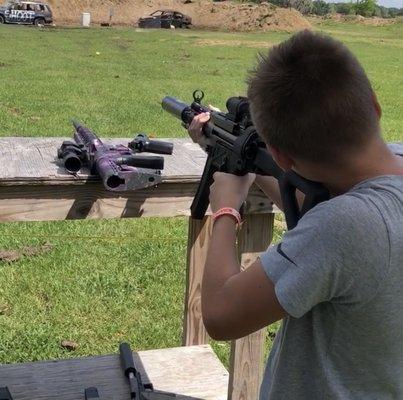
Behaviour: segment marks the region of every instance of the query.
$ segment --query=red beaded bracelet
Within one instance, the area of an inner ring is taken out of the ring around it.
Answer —
[[[228,215],[233,217],[236,221],[237,225],[240,226],[242,222],[241,216],[239,212],[235,209],[230,207],[224,207],[215,212],[212,216],[213,220],[213,223],[219,218],[224,215]]]

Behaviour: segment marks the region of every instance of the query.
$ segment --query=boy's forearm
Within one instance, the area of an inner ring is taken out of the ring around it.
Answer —
[[[236,224],[234,219],[230,216],[221,216],[214,224],[206,261],[202,285],[202,313],[206,326],[213,315],[216,315],[221,290],[230,277],[240,272],[240,266],[236,251]]]
[[[219,297],[220,291],[230,277],[240,272],[240,265],[236,251],[236,224],[234,218],[230,216],[221,216],[214,224],[206,261],[202,285],[202,299],[203,317],[207,316],[217,306],[215,299]],[[281,198],[278,183],[276,179],[272,177],[262,176],[256,176],[256,183],[260,186],[267,196],[271,198],[277,206],[281,207]]]

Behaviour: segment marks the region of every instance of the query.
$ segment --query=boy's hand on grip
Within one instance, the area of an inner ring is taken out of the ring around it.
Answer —
[[[256,178],[255,174],[250,173],[243,176],[238,176],[220,172],[216,172],[214,175],[214,182],[210,187],[210,205],[213,213],[224,207],[230,207],[239,210],[246,199],[250,188]]]
[[[206,112],[195,116],[192,121],[188,127],[188,131],[189,135],[193,141],[194,142],[198,144],[203,148],[205,148],[206,144],[206,139],[204,134],[203,133],[203,128],[206,123],[210,120],[210,113]]]

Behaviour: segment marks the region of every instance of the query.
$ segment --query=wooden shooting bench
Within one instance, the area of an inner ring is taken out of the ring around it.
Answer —
[[[130,400],[129,386],[120,364],[119,355],[110,355],[63,360],[16,364],[0,366],[0,386],[7,385],[14,400],[84,400],[84,389],[91,387],[96,387],[102,400]],[[216,400],[226,400],[226,394],[228,382],[228,374],[208,345],[144,351],[133,354],[143,379],[143,383],[151,382],[156,390],[177,394],[171,400],[197,400],[201,399]]]
[[[174,154],[165,158],[165,168],[162,174],[163,182],[156,187],[123,193],[107,192],[100,181],[85,173],[75,176],[68,174],[56,161],[57,148],[62,144],[63,138],[14,138],[0,138],[0,158],[2,165],[0,172],[0,221],[35,221],[76,219],[189,216],[189,209],[203,169],[206,157],[203,151],[188,139],[174,139]],[[202,323],[200,297],[201,281],[212,224],[208,215],[201,221],[189,218],[187,261],[187,280],[184,311],[183,346],[193,346],[188,348],[157,350],[139,353],[146,371],[156,388],[195,398],[209,399],[256,400],[262,378],[265,329],[231,343],[230,369],[228,374],[208,345],[209,337]],[[247,200],[245,220],[238,237],[238,249],[244,268],[248,267],[269,244],[272,238],[274,215],[272,204],[258,188],[253,188]],[[33,398],[40,399],[56,398],[38,392],[45,371],[59,371],[69,383],[85,375],[88,367],[97,364],[98,378],[102,377],[106,370],[105,363],[111,366],[118,361],[116,355],[85,358],[71,360],[0,366],[0,386],[7,385],[5,378],[19,377],[25,371],[32,381],[26,392],[39,393]],[[84,397],[69,396],[66,388],[60,388],[60,399],[79,399]],[[178,372],[173,380],[166,367],[177,368]],[[113,139],[112,142],[127,144],[128,139]],[[125,399],[123,395],[112,399]],[[32,398],[23,396],[16,399]]]

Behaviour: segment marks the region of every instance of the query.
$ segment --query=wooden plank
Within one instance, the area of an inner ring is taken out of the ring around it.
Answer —
[[[259,393],[263,375],[263,362],[265,337],[266,329],[261,329],[259,331],[240,339],[231,342],[230,371],[230,379],[228,389],[228,400],[255,400],[259,398]]]
[[[81,184],[89,180],[97,180],[97,178],[89,175],[89,171],[85,169],[76,176],[68,174],[57,159],[57,150],[64,140],[71,140],[71,138],[41,138],[19,137],[0,138],[0,157],[3,167],[0,171],[0,185],[14,184],[36,184],[40,183],[55,184],[67,183],[72,184]],[[165,166],[162,175],[164,182],[195,182],[200,178],[206,159],[206,154],[201,148],[189,139],[165,139],[174,143],[174,153],[170,156],[165,156]],[[105,143],[118,144],[127,144],[130,139],[115,139],[105,140]]]
[[[158,216],[159,217],[188,216],[190,206],[197,187],[197,183],[163,183],[154,188],[149,188],[120,194],[104,190],[102,183],[88,182],[83,185],[29,185],[3,186],[0,191],[0,222],[15,221],[38,221],[72,219],[85,219]],[[255,188],[248,197],[247,208],[247,213],[267,213],[273,211],[272,204],[260,190]]]
[[[203,324],[201,312],[201,288],[203,273],[212,230],[212,221],[211,217],[206,217],[202,220],[189,219],[187,266],[186,291],[185,300],[183,338],[182,343],[186,346],[202,344],[208,343],[209,337]]]
[[[82,400],[85,387],[96,386],[103,399],[125,400],[129,399],[129,387],[120,365],[120,361],[117,355],[102,356],[65,360],[6,365],[0,365],[0,386],[7,385],[14,399],[23,400]],[[139,361],[145,374],[146,381],[151,381],[156,389],[178,394],[177,400],[205,399],[212,400],[224,400],[227,395],[228,373],[208,345],[158,350],[153,350],[134,353],[135,359]]]
[[[69,175],[61,166],[56,156],[57,150],[64,140],[72,140],[68,138],[51,137],[47,138],[29,137],[5,137],[0,139],[0,158],[2,162],[2,167],[0,171],[0,185],[13,184],[32,184],[42,182],[49,184],[61,184],[62,182],[80,184],[90,179],[87,170],[77,176]],[[187,138],[175,138],[173,139],[164,139],[174,143],[174,151],[172,156],[165,156],[165,168],[162,175],[163,181],[192,182],[200,178],[206,159],[206,155],[200,147]],[[127,144],[132,138],[115,138],[111,139],[103,139],[104,143],[119,144]],[[397,144],[390,144],[391,148],[398,149]]]
[[[228,372],[218,359],[214,352],[209,345],[204,345],[200,346],[191,346],[165,350],[161,354],[159,349],[146,352],[140,352],[141,358],[148,373],[149,378],[151,382],[155,382],[156,389],[167,391],[175,392],[196,398],[207,399],[215,399],[226,400],[227,396],[228,380]],[[173,362],[175,363],[175,368],[172,368]],[[210,368],[210,372],[205,370]],[[179,385],[180,389],[175,388]]]
[[[264,352],[265,328],[261,330],[231,343],[230,372],[230,378],[228,392],[228,400],[256,400],[259,396],[259,392],[263,374],[263,358]],[[272,239],[274,215],[249,215],[245,217],[245,221],[239,234],[238,245],[238,250],[241,257],[243,268],[247,268],[254,262],[260,253],[266,250]]]

